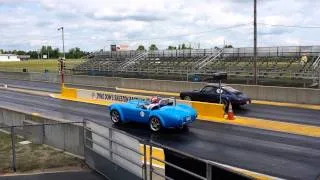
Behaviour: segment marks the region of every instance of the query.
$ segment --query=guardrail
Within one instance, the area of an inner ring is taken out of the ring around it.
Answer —
[[[203,180],[224,179],[239,179],[244,180],[255,179],[255,178],[235,171],[213,162],[206,160],[200,158],[184,152],[177,150],[156,142],[151,140],[149,154],[150,160],[149,158],[150,169],[149,180],[153,180],[153,173],[165,179],[173,180],[174,179],[198,179]],[[163,150],[169,157],[163,161],[157,157],[153,155],[153,147],[165,149]],[[158,170],[153,167],[152,164],[154,161],[164,163],[165,167],[168,172],[162,173]],[[185,168],[181,166],[187,165],[188,166]]]
[[[224,167],[214,163],[172,148],[166,146],[153,141],[148,141],[131,135],[123,131],[106,126],[100,123],[94,122],[90,120],[85,120],[84,126],[85,142],[85,159],[89,166],[108,178],[109,179],[138,179],[142,180],[165,179],[190,179],[194,178],[204,180],[209,180],[216,179],[216,177],[230,177],[240,179],[254,179],[246,175]],[[164,150],[165,154],[170,151],[180,156],[184,156],[188,158],[192,158],[192,162],[200,162],[205,164],[205,168],[196,166],[192,169],[197,169],[197,171],[189,170],[190,164],[184,163],[175,164],[172,156],[162,158],[154,154],[159,148]],[[172,178],[171,168],[178,170]],[[164,164],[163,168],[158,166],[159,163]],[[142,151],[139,150],[142,145]],[[215,170],[217,169],[221,170],[218,172]],[[190,178],[182,178],[188,176]]]

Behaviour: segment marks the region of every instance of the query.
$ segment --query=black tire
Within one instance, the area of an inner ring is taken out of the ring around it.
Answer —
[[[231,106],[235,109],[241,109],[241,105],[237,104]]]
[[[120,123],[121,121],[120,113],[116,110],[112,110],[110,113],[110,116],[113,123],[116,124]]]
[[[192,101],[192,98],[190,96],[186,96],[182,99],[188,101]]]
[[[188,129],[188,125],[183,125],[185,126],[179,127],[179,130],[183,132],[188,131],[189,127]]]
[[[149,128],[154,132],[158,132],[160,131],[162,127],[160,119],[158,117],[152,116],[149,121]]]

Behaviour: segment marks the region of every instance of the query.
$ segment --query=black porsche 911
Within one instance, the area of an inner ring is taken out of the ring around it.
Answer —
[[[206,86],[200,90],[191,91],[183,92],[180,93],[180,98],[184,100],[205,102],[218,103],[220,102],[220,93],[222,93],[221,95],[221,99],[222,103],[226,106],[231,102],[232,105],[238,107],[242,105],[249,104],[251,103],[251,99],[245,94],[229,86],[223,85],[221,86],[221,90],[219,89],[219,85],[213,84],[206,85]]]

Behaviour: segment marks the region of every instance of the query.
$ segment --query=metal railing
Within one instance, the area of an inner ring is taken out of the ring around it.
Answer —
[[[114,164],[126,169],[135,175],[143,179],[147,179],[147,175],[146,156],[144,156],[146,153],[146,146],[143,140],[121,131],[89,120],[85,120],[84,127],[84,147],[98,154],[103,158],[106,158]],[[122,135],[122,140],[129,138],[134,139],[135,143],[129,145],[129,144],[125,142],[121,142],[119,138],[114,137],[114,133],[118,133]],[[89,166],[90,166],[107,177],[110,178],[108,174],[104,174],[103,169],[100,169],[89,162]],[[90,158],[91,154],[87,151],[85,149],[85,156]],[[138,149],[143,145],[143,150],[142,152]],[[142,171],[138,173],[136,168],[138,168]],[[104,131],[109,133],[106,134],[100,133]],[[98,127],[100,132],[93,127]],[[138,148],[134,148],[134,145],[139,146]],[[93,122],[94,126],[90,127]],[[141,161],[141,157],[145,158]],[[100,161],[97,158],[96,161]],[[121,177],[121,174],[118,175]]]
[[[80,142],[75,142],[72,144],[67,143],[65,140],[77,135],[72,135],[66,130],[71,126],[82,125],[83,122],[53,123],[38,123],[25,121],[20,125],[8,126],[1,122],[0,129],[0,173],[21,172],[25,172],[37,170],[49,169],[52,167],[64,167],[66,162],[71,166],[78,166],[82,161],[81,159],[77,160],[72,156],[62,153],[66,151],[73,153],[72,149],[78,148]],[[70,147],[74,145],[76,147]]]
[[[257,52],[257,57],[295,57],[304,55],[309,56],[317,56],[320,52],[320,46],[280,46],[276,47],[258,47]],[[219,49],[212,48],[210,49],[195,49],[173,50],[164,50],[148,51],[148,56],[151,57],[200,57],[208,55],[217,54],[219,51]],[[240,48],[224,48],[223,57],[253,57],[253,47],[242,47]],[[135,56],[140,53],[146,51],[136,51],[132,50],[130,51],[107,51],[97,52],[93,54],[96,55],[108,57],[131,57]]]
[[[222,49],[220,50],[219,50],[218,54],[212,55],[200,62],[198,63],[200,64],[196,64],[196,68],[201,69],[206,66],[210,63],[215,60],[223,53],[223,49]]]
[[[122,71],[124,70],[131,65],[137,62],[138,61],[142,60],[142,59],[146,58],[146,57],[148,53],[147,52],[144,52],[140,53],[121,64],[120,64],[118,69]]]
[[[313,63],[312,66],[314,70],[320,67],[320,53],[317,58]]]
[[[193,177],[204,180],[211,180],[213,176],[211,169],[214,167],[219,168],[231,173],[238,174],[242,177],[251,178],[245,175],[234,172],[234,170],[223,167],[206,160],[204,160],[177,150],[152,141],[142,139],[112,127],[108,127],[100,123],[89,120],[85,120],[84,127],[84,134],[85,156],[90,167],[93,168],[110,179],[115,178],[115,174],[110,174],[110,169],[117,169],[120,167],[125,169],[129,172],[138,177],[138,179],[150,180],[157,179],[174,179],[165,175],[164,167],[160,168],[154,165],[155,162],[159,162],[176,169]],[[168,149],[179,154],[189,157],[201,162],[206,163],[206,176],[203,176],[195,172],[193,172],[180,165],[169,162],[164,159],[160,159],[152,154],[155,147],[159,148]],[[115,179],[123,179],[127,177],[124,172],[123,174],[117,174]],[[107,165],[107,161],[111,162],[118,167],[118,168]],[[106,165],[104,166],[98,166],[95,164],[101,164],[103,161]],[[95,158],[93,153],[96,153],[101,157]],[[115,159],[115,156],[121,157],[122,161]],[[138,169],[142,173],[137,173]],[[122,147],[121,151],[119,147]],[[148,150],[150,154],[147,154]],[[119,171],[114,171],[115,173]],[[136,179],[132,177],[131,179]]]
[[[191,177],[202,180],[210,180],[214,179],[214,175],[212,171],[213,168],[216,168],[224,170],[227,172],[233,173],[237,175],[239,175],[239,177],[243,177],[247,179],[253,179],[255,178],[249,176],[225,167],[225,166],[220,165],[217,163],[212,162],[208,160],[205,160],[187,153],[169,147],[162,144],[156,143],[158,142],[151,141],[150,146],[149,157],[151,158],[149,159],[150,169],[149,180],[153,180],[153,174],[155,174],[166,179],[172,180],[175,178],[170,177],[165,174],[161,173],[153,168],[153,164],[152,166],[153,161],[160,162],[164,164],[164,165],[179,171]],[[154,146],[158,148],[166,149],[180,156],[183,156],[183,158],[188,158],[196,160],[198,162],[205,164],[206,170],[205,168],[205,173],[201,173],[201,174],[197,173],[182,167],[180,165],[169,162],[166,160],[162,160],[154,156],[152,151],[153,147]]]

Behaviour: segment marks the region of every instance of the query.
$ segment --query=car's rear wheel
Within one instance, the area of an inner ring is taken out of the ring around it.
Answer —
[[[161,122],[159,118],[155,117],[151,117],[149,123],[150,129],[155,132],[156,132],[160,131],[161,127]]]
[[[222,100],[222,104],[224,105],[224,108],[226,112],[228,111],[229,103],[230,102],[226,100]]]
[[[116,110],[112,110],[110,113],[111,118],[112,122],[116,124],[121,122],[121,118],[119,112]]]
[[[189,96],[185,96],[183,99],[187,101],[192,101],[192,98]]]

